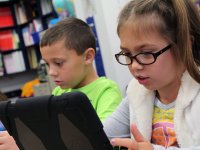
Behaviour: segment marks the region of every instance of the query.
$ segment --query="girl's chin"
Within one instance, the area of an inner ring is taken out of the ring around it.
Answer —
[[[141,83],[139,81],[139,85],[140,84],[144,87],[149,90],[155,90],[155,86],[154,88],[151,84],[147,84]]]
[[[143,85],[145,88],[152,91],[157,90],[156,88],[148,85]]]

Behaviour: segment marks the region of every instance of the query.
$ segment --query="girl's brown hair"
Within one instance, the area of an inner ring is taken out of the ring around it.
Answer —
[[[126,23],[137,22],[137,20],[141,21],[142,20],[140,28],[145,26],[146,28],[149,24],[149,28],[156,30],[170,41],[174,43],[175,47],[173,52],[178,64],[183,64],[186,68],[193,79],[194,78],[200,84],[200,72],[198,67],[200,66],[200,18],[199,13],[194,3],[190,0],[132,0],[124,7],[119,16],[118,26],[117,29],[118,35],[120,35],[120,30]]]

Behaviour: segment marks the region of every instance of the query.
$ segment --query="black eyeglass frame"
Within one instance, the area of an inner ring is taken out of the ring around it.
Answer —
[[[149,52],[145,52],[139,53],[133,56],[127,55],[129,54],[124,54],[121,52],[117,54],[115,54],[115,57],[118,63],[120,63],[122,65],[128,65],[132,64],[133,60],[135,59],[139,64],[144,65],[149,65],[155,63],[155,62],[157,59],[157,57],[169,49],[174,45],[172,44],[170,44],[168,45],[162,49],[155,53]],[[139,55],[141,54],[150,54],[154,57],[154,61],[150,63],[144,63],[140,62],[137,58],[138,54]],[[131,62],[130,60],[130,63],[125,64],[120,62],[119,59],[119,58],[122,54],[123,55],[130,58]]]

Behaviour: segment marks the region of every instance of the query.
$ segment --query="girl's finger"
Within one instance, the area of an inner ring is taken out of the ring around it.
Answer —
[[[137,142],[145,142],[146,140],[137,128],[138,127],[134,124],[132,124],[131,127],[131,131],[134,137]]]
[[[138,146],[137,142],[133,141],[132,139],[126,138],[115,138],[111,140],[111,144],[114,146],[122,146],[127,148],[131,150],[136,150]]]

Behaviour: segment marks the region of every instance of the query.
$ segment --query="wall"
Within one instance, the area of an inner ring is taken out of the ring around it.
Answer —
[[[104,67],[106,74],[107,77],[115,81],[119,84],[121,90],[122,90],[123,94],[125,93],[125,89],[128,83],[131,79],[132,77],[126,66],[123,66],[117,63],[115,59],[114,54],[118,53],[120,50],[119,51],[120,44],[119,39],[116,32],[117,22],[117,17],[119,12],[124,5],[124,4],[128,2],[130,0],[74,0],[76,13],[78,18],[85,20],[85,18],[89,16],[89,15],[93,15],[94,17],[101,50],[101,52],[103,59]]]

